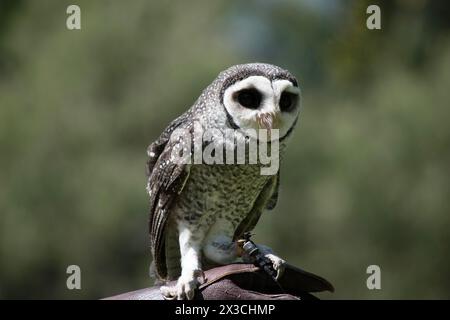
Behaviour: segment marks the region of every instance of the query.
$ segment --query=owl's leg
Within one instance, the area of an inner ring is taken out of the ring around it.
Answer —
[[[283,275],[285,268],[286,261],[275,255],[274,255],[273,251],[270,247],[263,245],[258,244],[256,245],[261,253],[272,262],[274,270],[277,272],[276,278],[277,280]]]
[[[173,287],[164,286],[160,289],[162,294],[168,299],[176,299],[181,300],[185,299],[192,300],[195,294],[195,291],[204,279],[203,273],[201,266],[200,248],[204,235],[197,229],[191,228],[187,225],[179,225],[179,239],[181,258],[181,269],[182,267],[181,275],[178,280],[176,285]]]

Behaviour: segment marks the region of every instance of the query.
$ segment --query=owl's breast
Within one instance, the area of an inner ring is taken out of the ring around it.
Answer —
[[[270,176],[261,175],[259,165],[208,165],[202,164],[191,166],[189,178],[177,202],[177,207],[178,217],[186,221],[193,223],[200,223],[208,225],[212,225],[216,220],[224,218],[237,226],[242,220],[251,210],[255,201],[270,177]]]

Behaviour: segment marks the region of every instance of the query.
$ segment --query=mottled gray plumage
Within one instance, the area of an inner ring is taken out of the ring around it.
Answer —
[[[150,197],[150,217],[149,222],[151,249],[156,276],[163,280],[171,280],[180,276],[181,269],[180,260],[180,245],[178,241],[181,224],[189,229],[190,241],[201,244],[211,228],[217,223],[228,222],[223,232],[236,239],[246,231],[253,230],[264,208],[272,209],[276,205],[279,183],[279,172],[271,176],[260,175],[260,164],[251,165],[203,164],[181,164],[171,161],[171,153],[184,147],[182,141],[170,139],[175,129],[185,129],[193,133],[194,123],[198,121],[205,130],[213,128],[221,130],[228,128],[238,129],[237,122],[224,106],[224,92],[231,86],[251,76],[261,76],[271,80],[288,80],[297,88],[297,81],[289,72],[273,65],[255,63],[234,66],[222,72],[202,93],[193,106],[169,125],[157,140],[149,146],[148,175],[147,189]],[[280,154],[284,151],[287,138],[295,125],[295,121],[284,137],[280,138]],[[201,258],[203,267],[216,264],[203,255]],[[219,231],[221,226],[215,226]]]

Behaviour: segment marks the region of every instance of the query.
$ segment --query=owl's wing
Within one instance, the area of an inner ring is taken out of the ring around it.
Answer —
[[[149,234],[154,266],[157,275],[161,278],[166,278],[167,272],[165,254],[165,231],[166,223],[170,214],[170,209],[173,202],[182,190],[185,183],[189,175],[189,165],[172,161],[171,156],[180,146],[178,142],[170,138],[174,130],[178,128],[188,128],[187,123],[186,116],[181,116],[172,122],[164,131],[158,139],[150,145],[148,149],[149,159],[147,163],[148,179],[147,190],[150,196]]]
[[[235,241],[242,238],[244,233],[253,230],[260,218],[262,212],[265,208],[270,210],[274,208],[276,204],[278,196],[279,180],[279,171],[278,174],[273,176],[266,184],[260,193],[253,206],[253,207],[249,213],[238,226],[234,234],[233,240]]]
[[[271,195],[266,204],[266,209],[271,210],[273,210],[276,206],[278,199],[279,190],[280,182],[280,171],[278,171],[278,172],[275,179],[276,179],[275,184],[273,187],[273,190]]]

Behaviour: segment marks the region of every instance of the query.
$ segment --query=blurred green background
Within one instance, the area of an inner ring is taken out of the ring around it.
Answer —
[[[188,108],[220,71],[233,64],[260,61],[284,66],[298,77],[304,96],[301,119],[282,167],[280,203],[274,212],[263,214],[254,240],[268,245],[289,262],[327,278],[336,286],[336,293],[319,295],[323,298],[450,298],[450,210],[449,206],[450,132],[450,7],[446,1],[245,1],[59,1],[0,1],[0,298],[98,298],[151,285],[147,273],[150,257],[147,233],[147,204],[145,168],[147,146],[170,121]],[[66,6],[75,3],[81,7],[81,31],[69,31],[66,27]],[[73,263],[82,269],[82,291],[66,289],[66,268]],[[370,3],[381,6],[382,30],[366,29],[366,8]],[[373,263],[382,267],[382,290],[368,290],[366,268]]]

